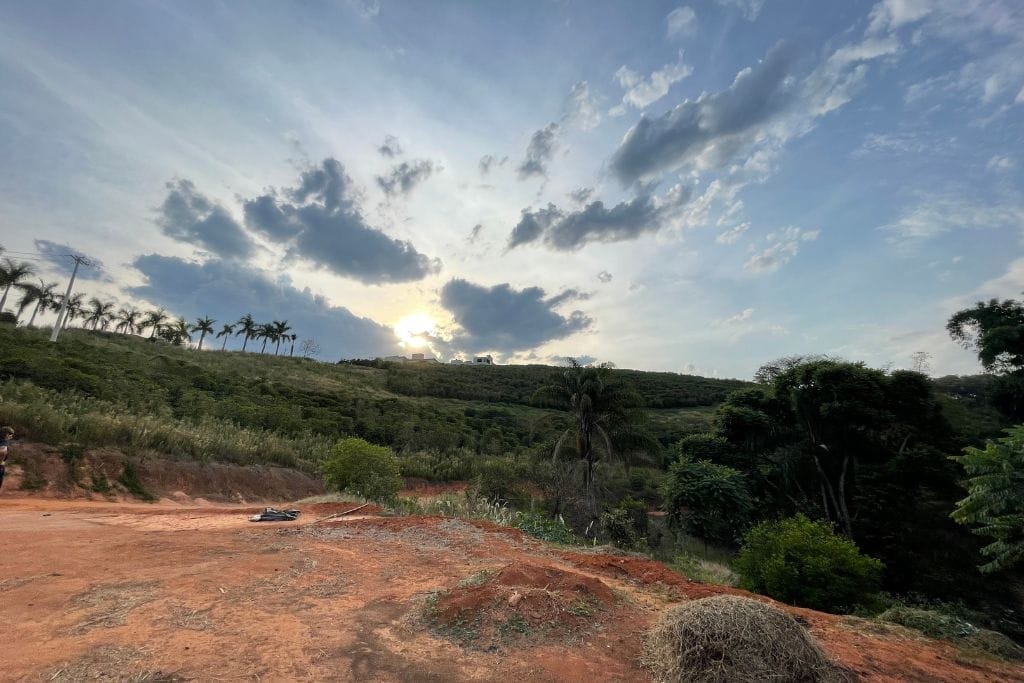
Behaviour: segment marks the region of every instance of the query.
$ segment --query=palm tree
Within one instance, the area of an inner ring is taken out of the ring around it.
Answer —
[[[6,304],[9,293],[12,287],[19,287],[23,281],[34,273],[33,267],[29,264],[24,262],[18,263],[9,258],[5,258],[3,265],[0,265],[0,285],[3,289],[2,297],[0,297],[0,312],[2,312]]]
[[[297,335],[293,333],[293,334],[290,335],[291,346],[290,348],[289,357],[292,357],[294,353],[294,347],[296,339],[297,339]]]
[[[292,330],[287,321],[273,321],[272,325],[274,332],[274,341],[276,342],[275,355],[278,355],[281,341],[290,336],[286,333]]]
[[[276,329],[273,323],[263,324],[258,326],[256,336],[263,339],[263,343],[260,354],[263,355],[268,341],[272,341],[276,340]]]
[[[257,325],[251,314],[247,313],[235,324],[241,327],[235,334],[240,335],[244,334],[243,348],[242,351],[246,351],[246,346],[249,339],[255,337],[257,332]]]
[[[118,311],[115,318],[119,323],[114,330],[118,332],[123,331],[127,334],[135,334],[137,329],[142,330],[138,322],[141,316],[141,312],[134,308],[124,307]]]
[[[169,318],[169,316],[163,308],[158,308],[147,313],[145,318],[140,326],[140,329],[148,327],[152,328],[150,339],[154,339],[156,335],[164,325]]]
[[[165,323],[160,325],[159,333],[162,338],[176,345],[183,345],[187,342],[191,342],[190,327],[187,321],[183,318],[179,318],[171,323]]]
[[[224,338],[222,345],[222,351],[226,350],[226,345],[228,337],[234,333],[234,325],[226,324],[226,322],[223,326],[221,331],[216,334],[216,338]]]
[[[607,365],[585,367],[570,358],[571,365],[563,374],[559,383],[543,387],[534,394],[534,399],[545,398],[569,412],[570,424],[554,445],[553,457],[558,460],[570,439],[575,445],[575,462],[582,465],[587,512],[592,520],[596,520],[598,515],[596,484],[596,466],[603,458],[610,459],[616,456],[612,441],[637,444],[647,439],[630,428],[641,420],[639,409],[641,403],[639,395],[621,383],[610,381],[611,368]]]
[[[198,350],[202,351],[202,347],[206,334],[213,334],[213,324],[217,321],[207,316],[202,318],[197,318],[196,322],[191,328],[191,332],[202,332],[198,344]]]
[[[84,302],[84,294],[78,293],[71,296],[68,300],[67,306],[62,324],[62,329],[66,329],[69,322],[77,318],[83,314]],[[59,313],[63,296],[55,298],[54,306],[54,310]]]
[[[96,297],[92,297],[89,301],[89,308],[85,320],[85,324],[91,323],[93,331],[110,316],[114,305],[112,302],[104,302]]]
[[[28,327],[32,327],[37,314],[42,307],[44,309],[49,307],[53,299],[53,293],[57,286],[57,283],[46,283],[41,280],[39,286],[32,284],[22,284],[18,286],[24,292],[19,302],[17,316],[20,317],[28,306],[35,303],[30,319],[28,323]]]

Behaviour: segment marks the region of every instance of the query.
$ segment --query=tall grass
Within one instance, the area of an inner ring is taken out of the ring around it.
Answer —
[[[72,392],[59,392],[40,388],[28,383],[9,381],[0,384],[0,423],[13,425],[30,438],[49,443],[74,442],[89,446],[109,446],[138,451],[151,450],[166,455],[201,461],[216,461],[247,465],[280,465],[315,472],[318,463],[330,450],[331,438],[307,434],[291,439],[269,431],[241,427],[230,422],[207,417],[192,421],[176,419],[166,411],[143,414],[132,413],[119,406]]]

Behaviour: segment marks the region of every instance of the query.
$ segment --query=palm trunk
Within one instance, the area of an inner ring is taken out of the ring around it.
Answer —
[[[32,327],[37,314],[40,307],[41,301],[37,301],[32,314],[28,323],[28,327]]]
[[[264,338],[263,343],[260,354],[263,355],[265,351],[267,342],[269,340],[266,338]]]
[[[9,293],[13,285],[8,285],[5,289],[3,294],[0,298],[0,312],[2,312],[6,303]]]
[[[278,339],[276,343],[275,354],[275,356],[279,355],[280,343],[280,339]]]
[[[222,345],[222,349],[220,350],[225,351],[226,349],[227,335],[225,335],[224,338]]]
[[[247,343],[249,339],[249,335],[247,334],[244,336],[243,347],[242,351],[245,352],[246,350]]]
[[[198,350],[202,351],[202,347],[206,332],[204,331],[203,331],[200,338],[198,345]]]
[[[289,357],[293,357],[295,340],[293,338],[291,341],[291,346],[290,350]]]

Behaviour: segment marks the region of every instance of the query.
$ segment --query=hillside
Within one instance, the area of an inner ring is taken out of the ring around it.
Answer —
[[[43,441],[91,439],[93,445],[160,447],[160,443],[131,443],[132,435],[122,430],[98,427],[96,422],[125,422],[135,417],[165,432],[179,454],[238,462],[266,461],[310,470],[332,440],[352,434],[408,453],[430,451],[436,454],[526,454],[551,442],[551,410],[530,403],[537,388],[558,378],[559,368],[544,366],[455,367],[451,366],[395,366],[379,368],[237,352],[198,352],[134,336],[67,330],[57,346],[49,343],[44,333],[1,325],[0,330],[0,380],[4,380],[5,405],[0,406],[0,417]],[[649,431],[665,447],[685,434],[709,428],[712,407],[743,382],[671,374],[616,370],[614,376],[630,382],[652,407]],[[38,406],[30,421],[14,404]],[[105,420],[89,421],[87,415],[103,415]]]

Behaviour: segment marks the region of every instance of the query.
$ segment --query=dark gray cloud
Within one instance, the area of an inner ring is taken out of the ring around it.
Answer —
[[[244,203],[246,225],[272,240],[286,244],[288,256],[307,259],[337,274],[371,284],[416,281],[439,271],[442,263],[418,252],[410,242],[392,238],[367,223],[356,201],[351,179],[340,162],[328,157],[321,165],[303,172],[297,187],[268,193]]]
[[[568,196],[574,203],[583,204],[587,202],[593,194],[593,188],[580,188],[571,192],[570,192]]]
[[[82,265],[78,270],[76,278],[80,280],[90,280],[106,282],[112,282],[111,276],[105,272],[101,261],[85,253],[66,244],[56,243],[48,240],[36,239],[34,243],[35,249],[43,259],[61,272],[66,272],[69,276],[74,266],[73,256],[81,256],[88,260],[89,266]]]
[[[403,150],[396,137],[391,135],[386,135],[383,144],[377,149],[380,154],[389,158],[393,158],[402,154]]]
[[[534,211],[523,209],[520,222],[514,228],[509,238],[508,249],[536,240],[556,222],[564,216],[561,210],[550,202],[546,208],[541,208]]]
[[[597,279],[602,283],[608,283],[612,281],[613,275],[609,272],[607,270],[603,270],[597,274]]]
[[[146,279],[145,285],[128,289],[130,294],[166,308],[174,314],[190,319],[207,314],[221,323],[230,323],[249,312],[259,321],[287,320],[300,339],[315,338],[322,348],[321,359],[386,356],[399,353],[396,337],[391,329],[370,319],[357,316],[344,307],[333,306],[321,296],[294,287],[286,280],[274,280],[268,274],[236,262],[217,260],[199,263],[172,257],[153,254],[138,257],[133,264]],[[228,342],[229,348],[237,348],[241,341],[233,339]]]
[[[661,229],[673,215],[675,210],[689,199],[689,191],[677,186],[660,200],[649,194],[642,194],[628,201],[622,202],[609,208],[599,199],[576,211],[565,212],[552,204],[535,211],[524,210],[521,219],[510,234],[508,249],[542,238],[546,246],[555,250],[568,251],[577,249],[591,242],[615,242],[635,239],[646,233],[654,233]]]
[[[560,127],[558,123],[552,122],[545,127],[536,131],[532,136],[523,162],[517,168],[518,176],[522,180],[535,176],[547,176],[547,165],[554,155],[557,143],[557,137]]]
[[[164,234],[176,240],[196,246],[223,258],[245,258],[253,253],[254,245],[242,227],[225,208],[214,202],[196,190],[195,185],[186,178],[167,182],[168,195],[157,211],[156,223]]]
[[[728,89],[712,94],[705,94],[694,100],[685,101],[660,117],[652,118],[645,116],[627,133],[611,160],[611,169],[625,185],[661,171],[677,167],[702,157],[709,165],[723,165],[755,136],[759,128],[796,102],[796,88],[790,73],[796,50],[784,43],[771,49],[758,66],[740,71]]]
[[[534,348],[554,339],[560,339],[589,328],[593,321],[581,311],[574,311],[566,317],[553,310],[559,304],[580,296],[574,289],[546,299],[544,290],[538,287],[530,287],[517,291],[507,283],[486,287],[461,279],[452,279],[441,289],[441,305],[450,312],[460,329],[451,342],[452,347],[465,352],[495,351],[507,353]]]
[[[503,166],[508,161],[508,157],[504,155],[501,159],[489,154],[482,157],[479,162],[479,167],[481,175],[486,175],[495,167]]]
[[[376,181],[383,191],[389,196],[397,194],[408,194],[419,184],[429,178],[435,169],[433,163],[428,160],[416,160],[411,162],[403,162],[393,167],[386,176],[376,176]]]
[[[470,244],[475,244],[481,234],[483,229],[483,225],[478,223],[473,227],[469,236],[468,235],[467,242]]]

